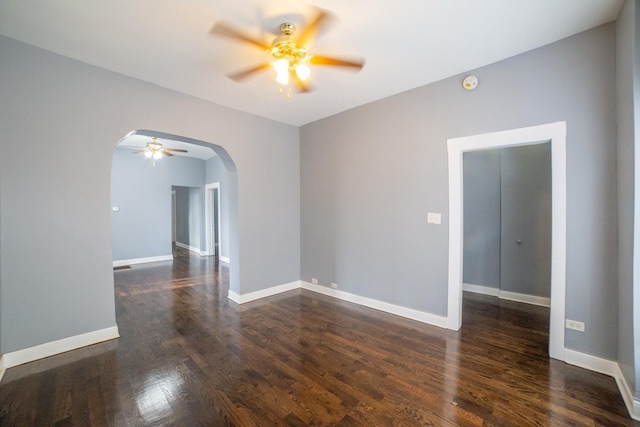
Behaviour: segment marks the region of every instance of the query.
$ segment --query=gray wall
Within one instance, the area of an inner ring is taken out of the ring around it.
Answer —
[[[220,184],[220,195],[221,235],[221,241],[220,256],[229,258],[229,243],[230,239],[229,230],[229,185],[226,170],[219,157],[217,156],[206,160],[206,183],[209,184],[219,182]]]
[[[500,289],[504,291],[549,298],[551,293],[551,143],[505,148],[500,151],[501,198]]]
[[[500,289],[500,230],[501,220],[500,149],[490,150],[471,151],[463,154],[463,210],[464,231],[463,236],[463,283]]]
[[[339,289],[355,294],[443,316],[447,313],[448,218],[447,139],[559,121],[567,121],[567,200],[569,221],[567,227],[567,317],[586,322],[587,332],[566,331],[566,344],[569,348],[610,359],[617,358],[616,223],[610,217],[616,209],[615,150],[615,45],[613,25],[607,25],[471,72],[479,77],[480,84],[474,92],[465,91],[461,86],[463,74],[360,107],[301,128],[302,280],[318,278],[321,284],[338,283]],[[443,213],[442,225],[426,224],[427,211]]]
[[[205,175],[204,161],[199,159],[176,156],[159,160],[154,167],[144,156],[132,154],[132,149],[114,148],[111,178],[111,206],[117,206],[121,210],[111,213],[112,255],[114,261],[160,256],[172,255],[171,240],[171,189],[173,185],[186,186],[203,186]],[[200,247],[199,237],[193,246]],[[186,198],[188,204],[189,198],[187,191]],[[178,239],[182,243],[189,243]]]
[[[201,237],[204,226],[201,212],[204,202],[201,196],[202,188],[194,187],[184,187],[174,186],[172,187],[176,192],[176,243],[181,243],[199,251],[204,250],[204,246]]]
[[[176,225],[176,243],[189,244],[189,187],[179,187],[173,186],[172,188],[176,193],[176,211],[175,215]]]
[[[231,247],[230,286],[237,293],[242,294],[297,280],[300,276],[299,130],[295,128],[184,95],[60,56],[5,37],[0,37],[0,141],[1,253],[0,352],[5,353],[115,325],[111,238],[111,176],[113,148],[122,137],[136,129],[150,129],[220,145],[233,160],[237,201],[231,216],[237,219],[236,245]],[[37,269],[33,263],[34,253],[38,258]]]
[[[174,186],[172,187],[176,192],[176,243],[180,243],[188,246],[192,249],[199,251],[205,251],[204,230],[205,229],[203,212],[204,204],[204,193],[202,187],[186,187]],[[203,166],[205,161],[198,160]]]
[[[640,145],[635,123],[639,122],[640,85],[637,80],[640,73],[639,60],[640,39],[638,35],[640,19],[637,17],[640,12],[639,1],[625,1],[618,19],[616,36],[617,42],[616,59],[617,81],[617,118],[618,132],[617,136],[618,222],[618,249],[619,257],[618,264],[619,286],[618,359],[621,371],[634,392],[640,382],[635,371],[634,365],[640,367],[640,362],[633,357],[640,357],[640,350],[635,349],[640,343],[637,335],[640,331],[640,324],[633,318],[640,313],[634,313],[634,298],[637,299],[640,291],[634,283],[634,261],[639,255],[634,252],[634,218],[637,214],[634,210],[634,201],[637,200],[634,180],[636,148]],[[635,307],[640,307],[640,302],[636,302]]]

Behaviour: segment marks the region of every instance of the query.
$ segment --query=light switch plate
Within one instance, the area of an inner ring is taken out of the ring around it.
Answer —
[[[427,214],[427,223],[434,224],[441,224],[441,213],[437,213],[429,212]]]

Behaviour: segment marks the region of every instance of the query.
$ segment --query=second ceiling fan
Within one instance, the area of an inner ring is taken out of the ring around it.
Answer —
[[[249,68],[226,75],[236,81],[240,81],[261,71],[273,68],[276,73],[276,81],[282,85],[287,86],[292,80],[301,93],[308,92],[312,89],[308,79],[311,73],[311,66],[339,66],[358,71],[364,66],[364,60],[350,60],[313,54],[309,53],[308,48],[311,42],[319,30],[327,24],[331,15],[328,11],[317,8],[315,15],[309,24],[297,33],[295,25],[289,21],[281,24],[279,29],[281,34],[273,39],[271,43],[256,38],[246,34],[228,23],[217,22],[211,30],[211,34],[222,36],[247,43],[260,48],[270,54],[273,59]]]
[[[153,160],[153,166],[157,165],[156,164],[156,160],[158,160],[164,156],[174,156],[173,152],[174,153],[188,153],[188,150],[182,149],[170,148],[164,147],[162,143],[158,142],[157,137],[152,137],[152,141],[146,143],[146,147],[143,149],[135,152],[134,154],[142,153],[146,157]]]

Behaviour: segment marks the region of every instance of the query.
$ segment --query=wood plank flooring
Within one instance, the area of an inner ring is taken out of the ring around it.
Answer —
[[[464,296],[464,327],[458,332],[440,329],[306,291],[298,290],[239,306],[227,300],[228,269],[211,258],[200,258],[178,248],[174,263],[158,263],[114,272],[117,318],[121,338],[9,369],[0,385],[0,426],[307,426],[420,426],[640,426],[630,419],[613,379],[547,358],[548,309],[470,294]]]

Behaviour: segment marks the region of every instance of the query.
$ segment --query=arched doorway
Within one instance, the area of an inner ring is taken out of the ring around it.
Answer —
[[[224,201],[224,215],[218,215],[223,222],[218,233],[224,235],[224,253],[220,254],[222,260],[229,263],[229,289],[237,289],[239,279],[237,210],[238,200],[236,166],[226,150],[221,146],[188,137],[150,130],[134,130],[122,138],[114,150],[114,160],[112,168],[112,256],[115,264],[157,261],[171,259],[171,235],[172,231],[171,188],[179,188],[191,193],[198,206],[191,211],[197,223],[190,231],[193,243],[188,242],[189,248],[198,250],[201,256],[209,255],[210,249],[206,244],[212,224],[207,218],[205,206],[209,166],[203,159],[174,157],[160,160],[153,167],[152,160],[130,154],[140,150],[133,147],[126,149],[119,146],[127,144],[127,138],[137,137],[149,141],[153,138],[166,142],[165,146],[178,145],[186,147],[194,152],[212,150],[215,154],[215,162],[224,169],[224,184],[220,184],[220,178],[212,177],[218,184],[218,194]],[[118,170],[119,160],[129,163],[128,176],[121,176]],[[168,173],[171,164],[180,170]],[[194,165],[200,172],[193,174]],[[129,244],[123,244],[126,238]]]

